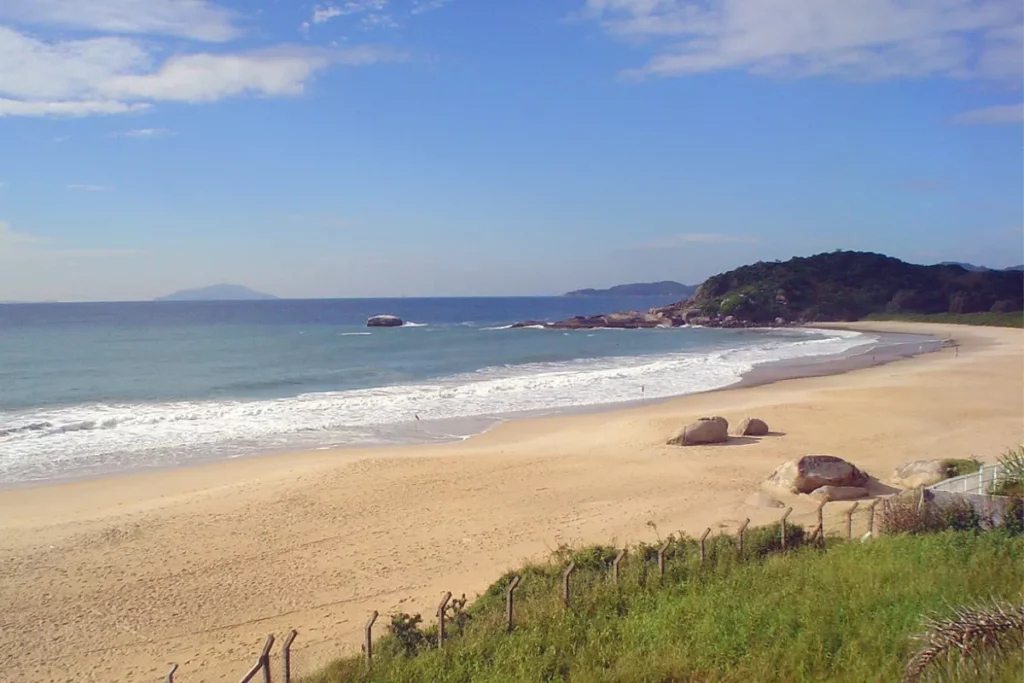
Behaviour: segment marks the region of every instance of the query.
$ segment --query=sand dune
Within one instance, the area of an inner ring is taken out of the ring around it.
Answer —
[[[267,633],[298,629],[295,670],[301,673],[358,644],[362,624],[370,610],[432,613],[442,591],[478,593],[505,570],[564,543],[652,541],[657,532],[733,529],[747,516],[756,524],[776,519],[778,511],[746,507],[742,502],[781,461],[811,452],[840,455],[884,479],[895,465],[917,458],[977,456],[989,460],[1024,438],[1024,332],[1017,330],[876,323],[862,328],[923,332],[958,338],[961,347],[850,373],[727,390],[601,413],[512,422],[460,444],[315,452],[246,459],[0,492],[0,678],[6,681],[157,681],[172,661],[181,664],[178,681],[238,680]],[[784,435],[723,445],[682,449],[663,445],[680,425],[703,414],[762,417]],[[795,522],[808,522],[814,503],[796,500]],[[847,504],[836,503],[829,516],[835,524]]]

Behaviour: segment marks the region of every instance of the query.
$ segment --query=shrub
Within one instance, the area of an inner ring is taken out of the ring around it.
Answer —
[[[942,465],[944,470],[944,477],[947,479],[967,474],[975,473],[979,471],[982,465],[981,461],[976,458],[968,459],[947,459],[942,461]]]
[[[1024,447],[1019,447],[1008,451],[998,459],[1002,469],[1002,477],[995,482],[989,491],[994,495],[1024,496]]]
[[[961,531],[981,530],[982,526],[982,518],[968,502],[964,501],[940,505],[931,501],[921,506],[917,497],[897,496],[888,500],[882,514],[882,530],[886,534],[903,533],[917,534],[930,533],[950,529]]]
[[[947,673],[955,672],[972,677],[972,680],[994,680],[997,669],[1012,657],[1020,657],[1024,641],[1024,604],[1012,605],[1005,602],[995,602],[990,605],[954,608],[951,615],[943,617],[931,616],[926,619],[924,632],[915,637],[921,644],[908,663],[903,678],[904,683],[916,683],[931,670]],[[947,666],[939,667],[940,662]]]

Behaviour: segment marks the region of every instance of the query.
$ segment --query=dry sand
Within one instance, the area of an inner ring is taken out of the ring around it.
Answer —
[[[963,346],[850,373],[720,391],[607,412],[511,422],[461,444],[315,452],[238,460],[0,492],[0,678],[4,681],[158,681],[172,661],[180,664],[178,681],[238,680],[266,635],[298,628],[294,669],[303,674],[332,656],[357,649],[363,622],[371,610],[433,613],[442,590],[477,594],[507,569],[565,543],[649,541],[673,531],[732,530],[747,516],[756,524],[775,520],[779,510],[747,507],[742,501],[784,460],[814,452],[840,455],[885,480],[896,465],[918,458],[978,456],[989,461],[1024,437],[1024,334],[1019,330],[875,323],[859,328],[930,333],[958,339]],[[663,444],[683,423],[705,414],[722,414],[732,421],[755,414],[784,434],[709,447],[675,448]],[[808,522],[814,504],[796,500],[793,520]],[[848,503],[833,503],[830,518],[836,525]]]

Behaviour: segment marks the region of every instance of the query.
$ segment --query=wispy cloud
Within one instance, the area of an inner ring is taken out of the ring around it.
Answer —
[[[414,0],[410,14],[415,15],[433,11],[444,7],[452,2],[452,0]]]
[[[170,130],[163,128],[140,128],[116,132],[111,135],[114,137],[118,137],[142,139],[148,139],[164,137],[174,134]]]
[[[43,257],[112,257],[142,255],[152,253],[148,250],[134,249],[100,248],[63,248],[51,239],[16,231],[6,221],[0,220],[0,256],[16,256],[20,258],[32,256]]]
[[[667,77],[722,70],[742,70],[754,73],[790,76],[830,76],[866,80],[913,77],[983,78],[1018,82],[1024,59],[1024,12],[1017,0],[704,0],[586,0],[581,16],[598,22],[609,35],[640,45],[653,53],[645,65],[625,72],[632,77]]]
[[[667,249],[683,247],[694,244],[725,243],[757,243],[759,239],[749,236],[723,234],[719,233],[680,233],[632,245],[631,249]]]
[[[207,0],[4,0],[0,5],[0,19],[29,24],[53,26],[121,34],[168,35],[202,41],[221,42],[238,37],[242,32],[236,25],[236,14]]]
[[[68,184],[66,187],[73,190],[96,192],[110,191],[114,189],[113,186],[93,184]]]
[[[351,0],[337,5],[332,4],[315,6],[311,18],[312,24],[320,24],[325,23],[337,17],[356,14],[382,12],[388,7],[389,0]]]
[[[0,24],[0,116],[61,117],[125,114],[143,111],[160,102],[211,102],[238,96],[284,97],[301,95],[307,83],[323,70],[341,66],[359,66],[403,60],[405,54],[391,47],[366,45],[341,48],[302,46],[285,44],[244,51],[192,51],[187,43],[169,56],[159,42],[134,36],[173,35],[197,41],[228,41],[240,35],[234,14],[206,0],[0,0],[0,22],[6,18],[21,24],[83,29],[86,37],[65,38],[63,32],[52,38]],[[345,13],[354,4],[367,13],[386,6],[386,0],[364,0],[346,3],[337,9]]]
[[[1004,124],[1021,124],[1024,120],[1024,104],[1012,104],[984,108],[967,111],[953,117],[952,122],[960,124],[993,125]]]

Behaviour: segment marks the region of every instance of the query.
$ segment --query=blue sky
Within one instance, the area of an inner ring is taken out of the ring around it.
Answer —
[[[691,282],[745,263],[844,248],[879,251],[916,262],[963,260],[1002,268],[1024,262],[1023,11],[1019,0],[360,0],[314,4],[272,0],[1,0],[0,5],[0,299],[141,300],[183,288],[232,281],[285,296],[495,295],[556,293],[580,287],[665,278]]]

